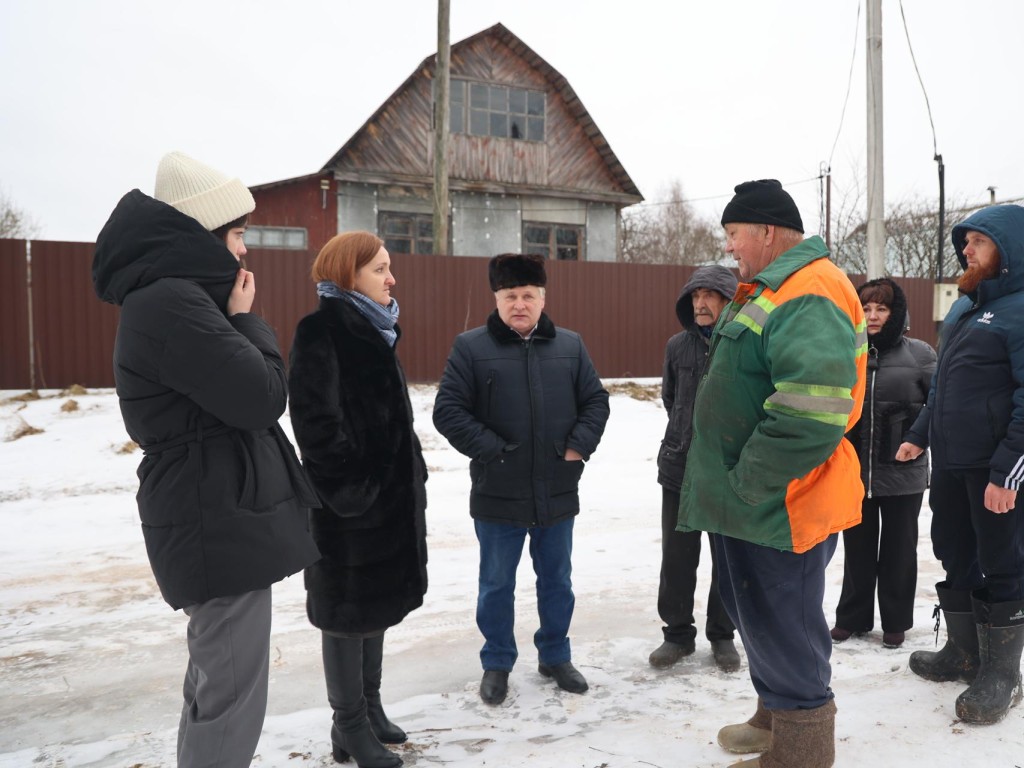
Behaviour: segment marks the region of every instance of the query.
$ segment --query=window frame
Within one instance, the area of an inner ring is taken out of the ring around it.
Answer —
[[[243,240],[247,249],[289,250],[300,251],[307,251],[309,241],[307,227],[298,227],[267,225],[247,225]],[[265,244],[264,237],[267,233],[280,234],[281,238],[281,244]],[[288,244],[289,235],[293,235],[301,233],[302,245]]]
[[[414,255],[427,255],[435,253],[433,246],[434,241],[433,232],[433,218],[432,214],[395,211],[378,211],[378,235],[389,253],[406,253]],[[407,235],[399,233],[389,233],[387,230],[389,222],[408,220],[411,232]],[[420,234],[423,225],[429,226],[430,236],[429,240],[430,250],[422,250],[418,247],[420,243],[428,242],[428,239]],[[388,241],[400,241],[406,241],[410,242],[410,250],[401,250],[393,248]]]
[[[451,78],[449,114],[451,132],[478,137],[502,138],[543,144],[546,140],[547,112],[545,91],[511,85],[463,78]]]
[[[537,253],[547,259],[551,259],[553,253],[555,260],[585,261],[585,241],[586,229],[585,225],[563,223],[523,220],[522,225],[522,253]],[[547,229],[547,244],[541,245],[537,239],[531,240],[528,236],[529,228],[538,229]],[[559,229],[563,233],[571,231],[576,235],[576,245],[559,243]],[[575,258],[570,258],[562,254],[562,250],[575,252]]]

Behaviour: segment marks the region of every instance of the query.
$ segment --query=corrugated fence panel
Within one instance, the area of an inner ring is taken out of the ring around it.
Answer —
[[[108,387],[113,385],[112,355],[119,311],[113,306],[99,301],[92,288],[91,267],[94,245],[90,243],[32,241],[32,259],[33,317],[35,344],[36,385],[40,388],[61,388],[74,384],[90,387]]]
[[[30,368],[26,244],[25,240],[0,239],[0,389],[29,388]]]
[[[295,329],[300,319],[317,307],[317,297],[310,273],[313,256],[305,251],[266,249],[253,249],[245,257],[246,266],[254,273],[256,282],[256,297],[252,310],[267,320],[274,329],[282,353],[287,361]]]
[[[694,267],[675,265],[637,265],[585,262],[550,262],[546,308],[554,323],[581,333],[600,375],[607,378],[660,377],[666,340],[681,329],[675,314],[675,301]],[[118,313],[115,307],[102,303],[94,296],[91,280],[92,244],[32,241],[32,287],[36,374],[35,387],[60,389],[75,383],[92,388],[113,386],[111,361]],[[486,258],[393,254],[393,269],[397,282],[394,293],[400,304],[403,337],[398,350],[410,382],[436,381],[442,372],[455,335],[483,324],[495,305],[487,277]],[[286,360],[297,321],[316,307],[317,299],[309,273],[313,252],[255,249],[245,259],[258,280],[255,310],[272,324]],[[0,239],[0,389],[30,388],[25,241]],[[911,335],[935,346],[936,325],[931,319],[934,283],[928,280],[899,278],[911,309]],[[864,278],[854,275],[850,279],[858,286]]]

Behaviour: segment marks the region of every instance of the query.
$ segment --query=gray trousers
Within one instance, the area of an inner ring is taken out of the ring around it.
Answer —
[[[271,588],[228,597],[217,598],[182,609],[189,618],[187,633],[189,659],[183,685],[183,707],[178,732],[177,755],[179,768],[249,768],[262,730],[267,704],[271,618]]]

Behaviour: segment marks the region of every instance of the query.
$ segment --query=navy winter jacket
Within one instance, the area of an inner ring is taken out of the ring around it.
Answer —
[[[1001,253],[998,275],[982,282],[975,293],[961,297],[952,305],[941,330],[938,364],[927,403],[907,439],[920,447],[930,447],[934,470],[989,468],[991,483],[1009,489],[1017,489],[1024,478],[1024,206],[1002,205],[981,209],[953,228],[952,238],[961,266],[967,266],[963,251],[968,231],[980,232],[993,240]]]
[[[609,415],[608,397],[578,333],[555,327],[545,313],[528,341],[504,324],[495,310],[483,326],[456,336],[435,400],[433,419],[435,426],[459,452],[471,458],[470,514],[476,519],[527,527],[552,525],[579,513],[578,483],[584,468],[582,461],[564,461],[565,451],[571,447],[587,459],[597,447]]]

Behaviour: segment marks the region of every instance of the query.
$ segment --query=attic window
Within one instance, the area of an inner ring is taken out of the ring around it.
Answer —
[[[452,132],[539,142],[543,142],[545,137],[545,92],[457,79],[452,79],[450,91],[450,123]]]

